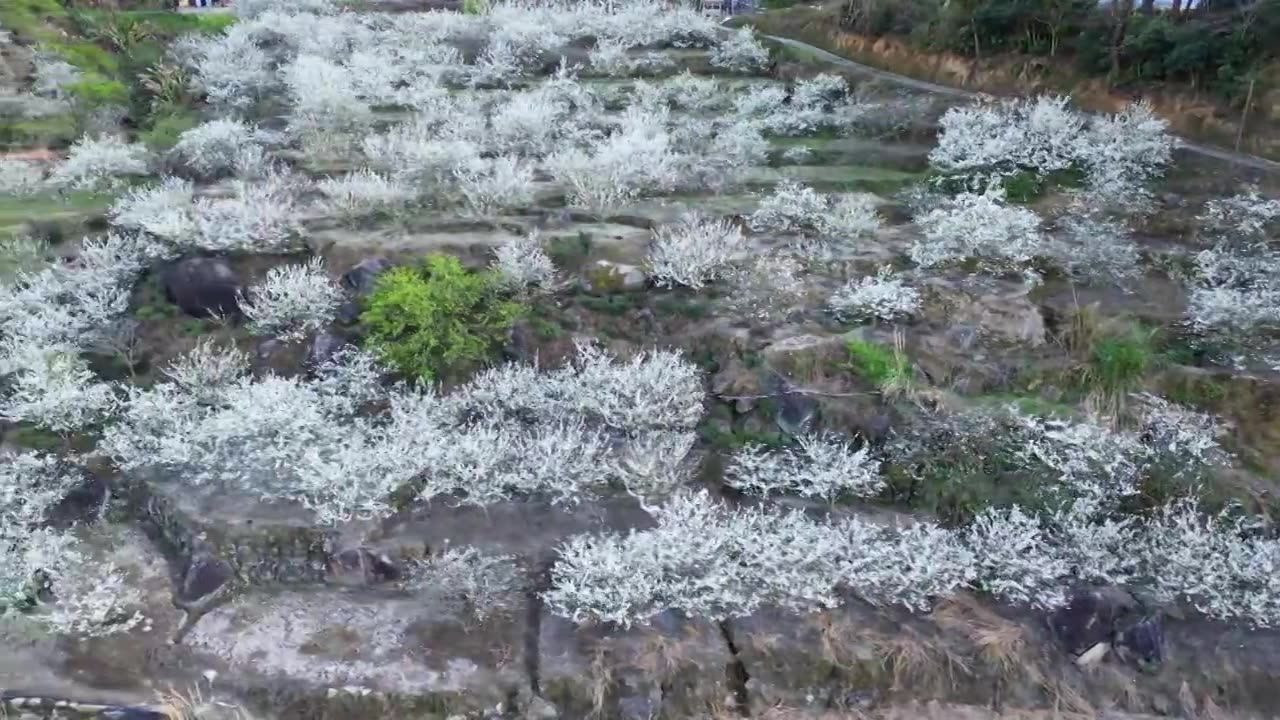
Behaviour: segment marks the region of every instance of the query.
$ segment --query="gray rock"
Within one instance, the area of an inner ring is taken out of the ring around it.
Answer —
[[[224,592],[234,578],[234,571],[227,562],[207,552],[199,552],[191,559],[178,590],[176,598],[181,607],[191,607],[205,605],[213,598]]]
[[[95,522],[103,516],[110,496],[110,489],[104,480],[92,475],[87,475],[79,485],[71,490],[63,499],[48,512],[47,519],[50,524],[56,527],[65,528],[78,524],[86,524]]]
[[[1127,627],[1131,627],[1138,619],[1139,604],[1131,594],[1118,587],[1106,586],[1102,587],[1086,587],[1077,589],[1066,606],[1054,612],[1050,619],[1050,625],[1059,641],[1067,652],[1078,654],[1086,651],[1101,642],[1110,642]]]
[[[336,583],[346,585],[369,585],[397,580],[403,577],[403,571],[395,561],[384,553],[378,552],[366,547],[355,547],[342,550],[334,554],[329,565],[330,579]]]
[[[337,354],[349,345],[345,339],[332,333],[326,332],[321,332],[313,340],[308,351],[305,362],[308,369],[314,371],[333,359]]]
[[[364,297],[371,293],[374,289],[378,276],[393,266],[387,258],[379,256],[373,256],[365,259],[341,276],[341,285],[349,290],[358,297]]]
[[[585,281],[587,289],[591,292],[599,294],[614,292],[630,292],[640,290],[647,286],[647,277],[643,271],[636,266],[604,260],[597,260],[587,271]]]
[[[1162,661],[1164,657],[1165,639],[1162,625],[1157,617],[1147,617],[1121,631],[1115,642],[1116,649],[1123,657],[1132,658],[1143,663],[1153,664]]]
[[[167,298],[189,315],[196,317],[225,316],[238,316],[240,312],[238,300],[242,287],[239,279],[226,260],[215,258],[194,257],[178,261],[163,272],[161,280]]]

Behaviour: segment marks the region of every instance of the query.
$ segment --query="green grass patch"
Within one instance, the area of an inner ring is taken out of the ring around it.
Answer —
[[[869,381],[884,392],[904,388],[909,385],[914,377],[909,359],[901,348],[891,348],[881,344],[854,338],[847,341],[846,346],[849,357],[848,366],[853,372]]]
[[[127,25],[137,25],[145,27],[153,34],[169,37],[174,37],[193,32],[212,34],[220,33],[237,21],[237,17],[232,13],[182,13],[165,10],[108,10],[88,8],[74,11],[73,16],[82,26],[105,30],[114,26]]]
[[[85,192],[71,192],[62,197],[46,194],[31,196],[0,195],[0,234],[16,234],[24,223],[36,223],[82,221],[103,214],[114,200],[114,196],[110,194]]]
[[[97,74],[108,76],[114,75],[120,71],[120,60],[109,51],[92,42],[86,41],[69,41],[65,42],[45,43],[44,48],[56,54],[64,60],[86,73]]]
[[[73,115],[66,114],[17,120],[9,122],[0,122],[0,147],[15,147],[46,146],[56,148],[65,148],[74,142],[79,136],[79,130],[77,120]]]
[[[10,32],[33,39],[44,39],[55,35],[49,25],[53,21],[67,17],[67,12],[59,0],[4,0],[0,5],[0,26]]]

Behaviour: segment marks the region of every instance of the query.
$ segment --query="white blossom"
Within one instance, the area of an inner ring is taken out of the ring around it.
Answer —
[[[68,433],[83,429],[105,417],[116,405],[116,397],[110,385],[98,381],[82,359],[73,350],[36,347],[25,347],[9,350],[6,364],[16,368],[8,391],[0,400],[0,417],[12,422],[24,422],[59,433]]]
[[[27,195],[32,194],[40,190],[44,179],[44,170],[36,163],[30,161],[4,158],[0,160],[0,193],[12,195]]]
[[[1004,205],[1002,191],[992,188],[983,194],[963,193],[948,199],[916,220],[924,235],[907,250],[911,260],[924,268],[975,258],[999,268],[1024,266],[1037,255],[1043,244],[1040,228],[1040,218],[1027,208]]]
[[[546,290],[554,285],[556,278],[556,267],[543,248],[536,230],[526,235],[519,236],[499,246],[495,251],[495,257],[492,266],[505,283],[515,288],[526,288],[530,287]]]
[[[522,582],[516,557],[504,555],[485,555],[472,548],[452,548],[428,558],[413,569],[408,585],[430,608],[457,607],[462,603],[483,621],[497,612],[511,610],[512,599],[521,597]]]
[[[518,158],[505,156],[491,159],[473,160],[453,170],[458,190],[469,212],[480,217],[490,217],[502,209],[523,207],[532,203],[534,167]]]
[[[745,257],[748,250],[748,244],[740,229],[726,219],[711,219],[696,213],[690,213],[682,217],[679,222],[654,228],[647,258],[648,273],[659,286],[682,285],[696,290],[724,276],[731,264]]]
[[[411,202],[415,196],[414,191],[404,183],[366,169],[362,169],[342,176],[325,178],[316,183],[316,189],[326,197],[322,205],[327,211],[346,216],[357,216],[372,212],[399,208]]]
[[[726,303],[737,312],[757,321],[768,322],[786,318],[790,313],[803,304],[809,291],[804,275],[804,266],[795,258],[786,254],[773,253],[759,256],[746,263],[734,265],[725,278],[733,291]]]
[[[202,175],[211,176],[233,171],[243,166],[256,164],[254,154],[262,151],[263,136],[254,128],[240,121],[231,119],[215,119],[183,132],[171,152],[193,170]]]
[[[65,161],[56,166],[46,182],[55,187],[68,187],[81,190],[103,190],[119,185],[123,178],[147,175],[149,158],[146,148],[140,144],[129,143],[119,136],[104,135],[97,137],[83,137],[73,144]]]
[[[769,55],[767,49],[762,46],[756,38],[754,30],[749,27],[743,27],[733,33],[725,40],[716,45],[712,50],[710,60],[712,66],[734,72],[752,72],[766,67],[769,63]]]
[[[249,330],[256,334],[273,335],[285,341],[295,341],[321,329],[331,322],[343,296],[340,288],[330,280],[320,259],[314,257],[304,265],[277,266],[269,270],[264,280],[250,289],[246,296],[240,299],[239,306],[249,320]]]
[[[90,563],[85,543],[70,532],[44,526],[49,512],[83,481],[82,473],[51,454],[19,453],[0,456],[0,551],[0,615],[17,611],[31,601],[35,604],[24,615],[52,632],[85,637],[129,631],[141,621],[139,614],[126,608],[139,604],[142,593],[127,586],[118,570],[109,563]]]
[[[190,181],[173,177],[164,177],[158,185],[131,189],[114,203],[110,210],[113,224],[123,229],[143,232],[178,246],[191,242],[198,232],[194,212],[194,186]]]
[[[914,314],[921,306],[921,295],[916,289],[908,285],[900,278],[895,276],[889,267],[879,269],[876,275],[863,277],[857,281],[849,281],[829,298],[828,305],[837,317],[847,320],[859,320],[874,319],[889,321]]]
[[[1238,238],[1253,241],[1264,238],[1267,232],[1280,217],[1280,200],[1262,196],[1256,187],[1247,187],[1245,191],[1227,198],[1217,198],[1207,201],[1203,212],[1197,219],[1204,227],[1226,239]]]
[[[842,497],[863,497],[875,495],[885,486],[879,471],[879,462],[870,458],[868,448],[864,446],[855,450],[848,442],[832,438],[805,436],[799,438],[797,450],[779,452],[756,446],[748,446],[733,455],[725,472],[725,483],[744,492],[765,495],[779,493],[813,497],[832,502]]]

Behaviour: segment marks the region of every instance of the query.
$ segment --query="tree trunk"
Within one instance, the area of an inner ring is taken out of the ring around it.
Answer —
[[[1183,0],[1173,0],[1172,4],[1171,13],[1175,18],[1179,17],[1181,15]]]
[[[1118,79],[1120,72],[1120,58],[1121,48],[1125,39],[1130,19],[1134,9],[1134,0],[1113,0],[1112,8],[1114,27],[1111,42],[1111,68],[1108,80],[1112,84]]]
[[[1251,77],[1249,87],[1235,143],[1235,150],[1239,152],[1243,137],[1250,107],[1252,103],[1256,82],[1256,77]]]
[[[1155,0],[1142,0],[1142,4],[1139,10],[1145,15],[1152,15],[1154,12]]]

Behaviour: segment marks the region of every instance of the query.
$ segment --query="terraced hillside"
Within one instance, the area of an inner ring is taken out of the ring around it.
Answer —
[[[196,115],[166,143],[146,145],[128,124],[93,128],[52,162],[19,155],[0,161],[0,417],[4,417],[0,501],[0,683],[8,710],[34,715],[227,718],[1061,717],[1264,717],[1275,705],[1280,652],[1276,473],[1277,177],[1185,154],[1145,108],[1094,118],[1055,98],[974,105],[849,76],[676,6],[499,4],[477,15],[241,0],[234,24],[175,39],[158,67]],[[24,74],[21,97],[60,96]]]

